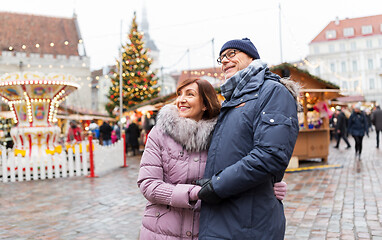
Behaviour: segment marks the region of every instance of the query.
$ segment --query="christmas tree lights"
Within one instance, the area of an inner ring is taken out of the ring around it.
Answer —
[[[110,100],[106,107],[107,111],[111,114],[115,107],[119,106],[120,92],[120,82],[119,78],[120,66],[122,65],[122,93],[123,108],[129,108],[141,102],[158,96],[160,88],[156,86],[158,79],[155,72],[151,71],[150,67],[152,63],[152,59],[148,56],[149,49],[144,48],[143,33],[139,32],[135,13],[134,14],[130,31],[128,35],[128,42],[122,46],[123,51],[122,54],[122,64],[120,63],[120,59],[117,60],[116,66],[116,70],[112,72],[110,76],[112,84],[109,90],[108,97]]]

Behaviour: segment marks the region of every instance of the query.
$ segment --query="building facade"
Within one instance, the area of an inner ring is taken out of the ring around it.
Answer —
[[[340,20],[331,21],[309,44],[309,54],[304,62],[308,71],[312,74],[324,79],[328,80],[340,86],[343,94],[348,95],[363,95],[367,101],[374,101],[381,106],[382,102],[382,15],[371,16]]]
[[[54,73],[61,73],[73,75],[81,87],[68,97],[64,104],[71,106],[75,106],[84,109],[91,109],[91,89],[90,66],[90,60],[87,56],[79,28],[75,13],[72,18],[66,18],[25,14],[5,12],[0,12],[0,75],[15,72],[37,72],[45,74]]]

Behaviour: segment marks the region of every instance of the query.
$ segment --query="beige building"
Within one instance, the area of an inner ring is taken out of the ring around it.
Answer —
[[[351,95],[364,95],[367,101],[375,101],[379,104],[382,104],[382,15],[364,17],[340,20],[331,21],[309,44],[309,54],[306,59],[305,66],[311,74],[330,81],[340,86],[343,93]]]

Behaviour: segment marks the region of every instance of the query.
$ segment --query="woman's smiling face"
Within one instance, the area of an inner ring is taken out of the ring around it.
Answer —
[[[190,84],[185,86],[179,89],[177,93],[176,105],[180,116],[183,117],[192,119],[198,121],[202,119],[203,114],[206,109],[206,108],[203,103],[203,101],[199,93],[199,91],[197,83],[192,83]]]

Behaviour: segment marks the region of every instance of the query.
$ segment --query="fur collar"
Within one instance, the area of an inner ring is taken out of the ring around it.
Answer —
[[[217,118],[212,119],[208,120],[203,120],[197,121],[187,118],[180,117],[177,110],[176,106],[172,104],[168,104],[162,108],[159,112],[157,117],[157,121],[156,125],[163,131],[180,144],[188,151],[194,151],[196,152],[204,150],[208,148],[211,138],[213,130],[216,124]]]

